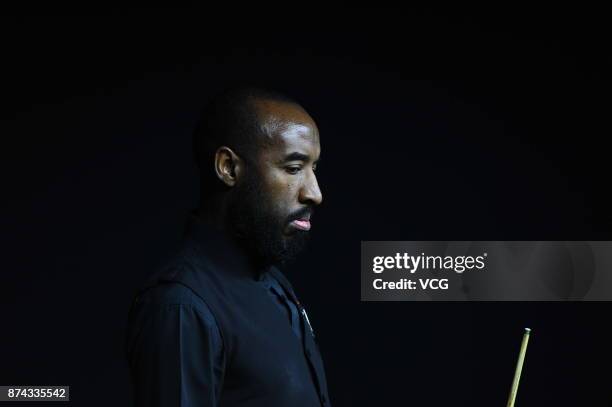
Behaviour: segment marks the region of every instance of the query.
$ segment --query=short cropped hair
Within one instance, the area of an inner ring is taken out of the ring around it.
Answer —
[[[260,122],[253,102],[259,100],[267,100],[290,103],[300,106],[295,100],[281,93],[271,90],[253,87],[230,88],[214,97],[201,113],[193,134],[193,147],[194,157],[199,169],[202,189],[209,190],[221,187],[221,182],[216,179],[213,166],[215,153],[220,146],[226,146],[232,149],[243,158],[248,158],[253,156],[266,134],[266,130]]]

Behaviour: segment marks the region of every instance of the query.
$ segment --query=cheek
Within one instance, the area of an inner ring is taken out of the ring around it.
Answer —
[[[298,177],[293,176],[289,176],[283,172],[284,173],[276,174],[268,179],[268,189],[270,193],[270,197],[273,201],[275,207],[286,208],[292,206],[294,202],[298,200],[298,190],[299,182]]]

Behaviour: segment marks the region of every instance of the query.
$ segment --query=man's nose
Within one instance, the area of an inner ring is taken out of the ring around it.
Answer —
[[[305,183],[301,189],[299,199],[300,203],[313,205],[315,206],[321,203],[323,198],[315,175],[313,173],[307,178]]]

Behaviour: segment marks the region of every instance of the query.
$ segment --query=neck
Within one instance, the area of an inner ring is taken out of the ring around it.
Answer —
[[[227,197],[221,194],[216,194],[209,196],[207,200],[202,200],[196,212],[199,221],[233,238],[233,233],[229,218]]]
[[[245,251],[249,261],[253,268],[261,272],[270,266],[252,254],[255,254],[249,249],[249,245],[242,239],[238,237],[235,230],[232,226],[229,218],[229,214],[227,208],[227,199],[222,196],[214,196],[201,203],[195,214],[199,222],[217,231],[222,233],[238,247]]]

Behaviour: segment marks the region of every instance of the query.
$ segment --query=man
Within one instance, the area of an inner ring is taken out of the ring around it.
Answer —
[[[315,173],[320,153],[319,133],[315,122],[299,104],[280,94],[258,89],[240,89],[226,92],[215,99],[204,112],[194,134],[194,152],[200,170],[202,198],[201,205],[189,221],[183,247],[162,271],[137,296],[130,312],[127,347],[137,406],[257,406],[273,407],[329,406],[324,368],[308,317],[289,283],[277,267],[286,264],[303,248],[309,232],[313,208],[323,201]]]

